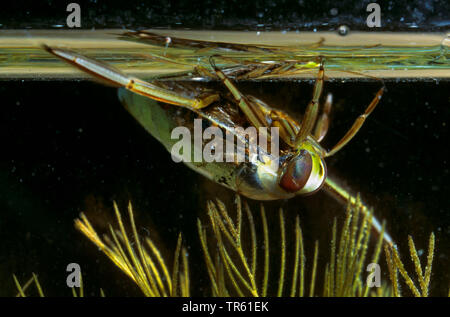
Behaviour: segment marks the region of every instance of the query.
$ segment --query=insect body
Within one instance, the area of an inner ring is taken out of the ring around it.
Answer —
[[[242,162],[236,162],[237,144],[233,142],[234,148],[224,156],[233,155],[233,160],[208,162],[196,161],[193,157],[183,161],[188,166],[212,180],[225,186],[247,197],[258,200],[269,200],[290,198],[296,195],[310,193],[317,190],[324,184],[326,169],[323,159],[317,152],[320,148],[313,138],[309,138],[297,153],[287,150],[285,144],[281,150],[278,158],[269,152],[259,148],[258,155],[255,160],[250,160],[247,146],[246,157]],[[235,129],[236,125],[247,129],[249,123],[243,118],[238,106],[233,102],[226,100],[216,103],[197,111],[191,111],[187,109],[168,106],[132,92],[124,88],[119,88],[119,99],[125,107],[140,123],[151,134],[166,147],[166,149],[174,155],[172,149],[178,141],[173,138],[172,131],[179,126],[187,127],[191,132],[191,136],[195,134],[194,119],[201,117],[206,125],[215,125],[224,130],[223,137],[229,132],[243,143],[250,143],[243,131]],[[163,84],[173,90],[179,89],[181,85],[177,83]],[[209,145],[204,140],[200,145],[200,152]],[[192,147],[197,146],[192,139]],[[193,86],[189,91],[196,91]],[[220,140],[214,140],[223,143],[227,142]]]
[[[313,92],[313,96],[300,123],[282,111],[274,109],[255,97],[243,95],[229,78],[215,65],[213,56],[209,59],[215,75],[221,80],[229,92],[229,97],[220,96],[217,92],[193,87],[185,88],[181,84],[159,82],[151,83],[127,76],[122,72],[107,65],[78,54],[69,50],[45,47],[47,51],[104,81],[108,84],[120,87],[119,98],[127,109],[147,131],[155,137],[170,151],[176,141],[172,139],[171,132],[178,126],[184,126],[193,131],[195,118],[202,118],[206,124],[216,126],[245,143],[249,143],[249,138],[236,130],[235,126],[262,128],[279,128],[279,157],[274,157],[264,149],[258,149],[259,154],[256,159],[239,162],[233,160],[225,162],[198,162],[194,160],[185,163],[191,168],[213,180],[247,197],[258,200],[269,200],[284,199],[314,193],[325,184],[336,196],[350,202],[357,200],[327,177],[325,158],[336,153],[352,139],[378,103],[383,93],[384,87],[379,90],[363,114],[358,117],[353,125],[338,143],[329,152],[321,146],[320,142],[327,133],[332,98],[328,97],[321,114],[319,114],[319,100],[323,90],[324,68],[321,61]],[[372,224],[378,229],[382,228],[376,220]]]

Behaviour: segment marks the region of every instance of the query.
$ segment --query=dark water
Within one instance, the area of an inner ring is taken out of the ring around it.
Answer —
[[[139,234],[150,235],[170,260],[179,230],[184,233],[190,257],[194,295],[209,294],[209,284],[204,268],[196,230],[196,219],[204,215],[205,199],[217,196],[226,200],[233,195],[229,191],[215,186],[183,165],[174,163],[164,148],[140,127],[118,102],[115,89],[88,82],[4,82],[0,83],[1,104],[0,125],[1,158],[0,163],[0,265],[1,296],[14,295],[15,290],[11,274],[15,273],[23,283],[34,273],[38,273],[45,293],[54,296],[72,296],[65,284],[67,263],[75,262],[81,264],[87,295],[98,295],[101,286],[107,295],[139,295],[137,288],[84,237],[74,229],[73,220],[84,210],[96,228],[105,229],[106,222],[112,219],[112,201],[117,201],[125,215],[126,203],[131,200],[135,208]],[[450,215],[448,202],[449,188],[449,82],[392,82],[387,83],[387,91],[379,105],[358,135],[346,148],[327,161],[331,173],[338,176],[356,191],[360,191],[366,201],[374,207],[378,217],[386,219],[389,231],[398,243],[405,262],[409,264],[407,249],[407,234],[414,236],[417,249],[426,250],[430,231],[436,232],[437,250],[433,267],[431,295],[446,295],[450,281],[449,269]],[[313,241],[319,238],[321,245],[320,261],[327,261],[332,217],[342,220],[344,211],[322,192],[313,196],[268,204],[268,215],[276,220],[276,208],[281,206],[291,214],[300,214],[307,250],[313,250]],[[334,94],[333,121],[325,144],[330,146],[339,139],[373,97],[378,88],[378,83],[326,83],[325,92]],[[311,96],[312,83],[268,83],[241,83],[242,92],[254,94],[272,105],[287,109],[293,113],[301,113]]]
[[[131,29],[156,28],[185,28],[204,29],[265,30],[338,30],[340,25],[347,25],[352,30],[373,30],[366,25],[368,3],[374,2],[380,4],[382,23],[378,31],[447,31],[449,24],[450,3],[445,0],[380,0],[376,1],[368,0],[323,0],[319,2],[312,0],[258,0],[254,1],[226,0],[196,0],[194,6],[191,1],[176,0],[146,0],[129,2],[110,0],[78,0],[81,10],[81,29],[102,28],[126,28]],[[9,29],[31,28],[35,29],[66,28],[67,6],[70,2],[50,0],[18,0],[10,2],[0,10],[0,28]]]

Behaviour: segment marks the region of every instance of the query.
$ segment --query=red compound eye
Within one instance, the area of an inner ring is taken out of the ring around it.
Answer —
[[[279,184],[284,190],[290,193],[296,192],[302,189],[305,185],[310,177],[313,163],[311,155],[307,151],[303,150],[298,155],[289,160],[281,178]]]

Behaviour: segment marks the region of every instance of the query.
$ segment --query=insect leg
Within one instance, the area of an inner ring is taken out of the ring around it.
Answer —
[[[322,113],[318,119],[316,125],[314,132],[314,138],[315,138],[317,142],[321,142],[326,135],[329,127],[330,118],[329,115],[331,111],[332,105],[332,95],[328,93],[326,101],[323,108]]]
[[[203,40],[189,39],[180,38],[172,36],[166,36],[143,30],[145,31],[132,31],[123,33],[121,38],[127,40],[134,40],[145,44],[158,45],[163,46],[170,38],[170,46],[176,48],[204,50],[213,49],[221,50],[225,49],[240,52],[270,52],[278,47],[266,45],[262,46],[232,43],[207,41]]]
[[[275,110],[271,110],[269,114],[272,120],[271,126],[278,127],[279,129],[279,135],[282,140],[287,144],[292,147],[294,147],[295,138],[300,128],[300,124],[291,117],[287,115],[280,111]]]
[[[296,135],[300,128],[300,124],[291,117],[282,112],[275,109],[271,109],[268,105],[259,99],[253,96],[249,95],[248,100],[255,106],[264,114],[267,119],[265,123],[267,127],[277,127],[279,130],[279,137],[287,144],[292,147],[294,143]],[[271,135],[268,131],[268,137]]]
[[[264,113],[256,106],[244,95],[242,94],[232,82],[215,64],[212,55],[210,61],[212,67],[219,78],[228,89],[231,93],[237,102],[239,107],[243,112],[249,121],[253,126],[257,128],[262,127],[267,127],[267,120]]]
[[[360,115],[355,121],[352,126],[347,132],[341,140],[329,151],[324,155],[327,157],[333,155],[345,146],[357,133],[363,124],[366,119],[375,108],[379,102],[385,89],[384,85],[379,90],[363,114]]]
[[[311,132],[316,122],[318,110],[318,104],[322,91],[324,78],[324,74],[323,61],[321,61],[317,79],[316,80],[313,93],[313,97],[311,101],[308,105],[305,114],[304,118],[302,122],[300,130],[297,134],[295,142],[296,147],[299,147],[302,142],[306,139]]]
[[[179,106],[185,107],[189,109],[200,109],[205,107],[219,99],[219,95],[215,94],[209,94],[205,96],[194,98],[186,97],[166,89],[157,86],[142,80],[128,76],[119,70],[106,64],[81,55],[69,50],[49,47],[44,45],[44,48],[50,53],[73,65],[79,69],[94,76],[97,79],[107,84],[117,87],[124,87],[131,91],[155,100]]]
[[[294,132],[292,128],[297,126],[295,123],[291,122],[290,118],[277,111],[271,110],[270,107],[260,100],[252,96],[246,96],[242,94],[232,82],[215,64],[212,56],[210,59],[210,63],[217,75],[232,94],[235,99],[238,103],[239,107],[244,113],[247,118],[252,125],[257,128],[264,127],[279,127],[279,137],[288,144],[292,145],[296,130]],[[270,138],[270,133],[268,130],[266,138]],[[268,122],[270,117],[272,123]]]

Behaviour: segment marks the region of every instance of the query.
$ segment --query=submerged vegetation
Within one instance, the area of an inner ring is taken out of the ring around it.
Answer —
[[[334,218],[329,246],[327,264],[323,267],[318,265],[319,243],[315,242],[312,260],[306,260],[305,251],[305,244],[298,214],[295,219],[294,230],[290,232],[283,209],[279,209],[279,235],[270,232],[265,209],[261,203],[259,213],[261,225],[257,224],[255,216],[247,203],[236,196],[236,210],[232,215],[220,200],[207,202],[209,224],[204,224],[199,218],[197,222],[199,236],[204,256],[206,269],[210,282],[210,296],[322,296],[326,297],[409,296],[425,297],[430,295],[429,290],[435,247],[435,237],[432,232],[430,236],[425,268],[423,269],[412,237],[408,237],[409,251],[417,279],[407,272],[396,247],[383,242],[384,227],[374,246],[370,245],[372,215],[361,211],[362,206],[357,199],[355,204],[348,204],[345,220],[338,230],[338,221]],[[173,261],[170,266],[153,241],[149,238],[142,238],[137,234],[132,205],[128,204],[128,214],[131,230],[126,230],[119,208],[114,204],[118,230],[109,225],[109,234],[101,238],[83,213],[75,222],[75,227],[88,238],[121,270],[136,284],[145,296],[191,296],[189,273],[188,253],[179,234]],[[367,275],[369,268],[378,263],[384,249],[389,276],[375,287],[371,287]],[[45,296],[37,277],[34,273],[32,278],[23,285],[13,276],[18,292],[17,296],[26,296],[26,290],[34,283],[40,296]],[[77,293],[73,287],[73,296],[84,296],[82,285]],[[105,296],[101,288],[99,296]],[[324,279],[320,283],[319,276]],[[288,240],[293,241],[292,247]],[[275,262],[278,266],[272,267]]]
[[[98,235],[83,213],[75,222],[75,226],[82,232],[126,274],[137,284],[145,296],[189,296],[189,274],[187,258],[187,252],[182,245],[182,237],[180,233],[177,245],[171,274],[169,274],[169,269],[161,255],[158,249],[150,238],[147,238],[142,242],[137,232],[131,204],[127,205],[131,224],[132,235],[128,236],[123,223],[121,215],[116,204],[114,204],[119,229],[115,230],[109,224],[110,236],[105,236],[103,241]],[[132,240],[136,247],[133,247]]]
[[[214,296],[227,296],[231,295],[248,296],[331,296],[367,296],[368,288],[361,274],[369,241],[371,227],[370,223],[371,219],[367,213],[362,221],[359,221],[361,205],[349,206],[345,223],[342,229],[338,244],[337,233],[337,220],[333,226],[333,237],[330,244],[330,262],[326,265],[324,275],[324,285],[321,293],[317,286],[319,245],[316,240],[312,263],[306,263],[303,235],[298,216],[296,217],[294,235],[295,246],[292,259],[287,258],[286,228],[283,210],[279,209],[280,238],[272,238],[279,241],[279,247],[271,253],[269,237],[275,237],[268,232],[268,227],[264,208],[261,204],[260,211],[263,229],[263,242],[264,258],[262,267],[258,269],[257,262],[258,245],[254,220],[249,206],[244,202],[244,209],[238,196],[237,205],[236,225],[232,220],[224,205],[219,201],[215,203],[208,202],[209,215],[218,252],[214,264],[208,250],[206,232],[199,221],[199,230]],[[279,256],[280,266],[273,269],[278,270],[278,275],[273,275],[278,280],[276,289],[272,295],[268,291],[270,264],[270,257]],[[251,238],[251,249],[246,253],[243,247],[241,227],[242,227],[242,208],[247,216]],[[381,235],[371,262],[377,262],[379,256],[382,239]],[[237,260],[232,259],[232,251],[237,255]],[[292,276],[287,276],[288,270],[292,269]],[[257,278],[260,274],[262,277],[258,283]]]

